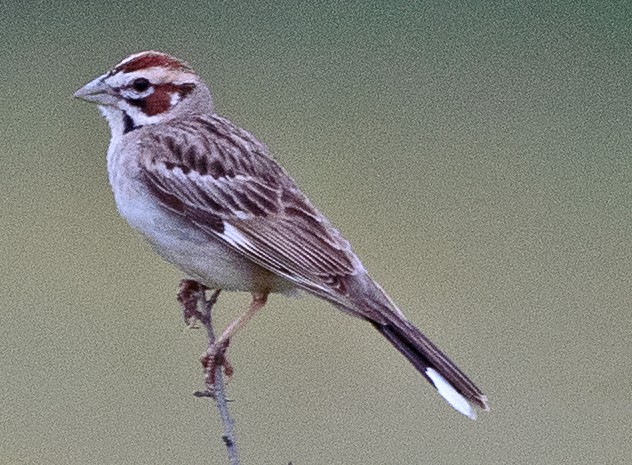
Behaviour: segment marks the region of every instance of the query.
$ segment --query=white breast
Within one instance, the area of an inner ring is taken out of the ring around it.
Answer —
[[[159,205],[140,179],[137,160],[138,148],[138,138],[113,138],[109,147],[107,161],[109,178],[118,210],[130,225],[144,235],[158,254],[210,288],[219,288],[227,290],[254,291],[291,292],[295,288],[293,284],[260,267],[213,236],[202,231],[183,217],[168,210]]]

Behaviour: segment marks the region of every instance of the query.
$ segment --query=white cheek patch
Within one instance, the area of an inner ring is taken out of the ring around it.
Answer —
[[[440,395],[456,410],[473,420],[476,419],[476,414],[473,408],[461,394],[457,392],[455,388],[442,376],[434,369],[429,367],[425,372],[430,379]]]
[[[170,97],[170,104],[172,108],[181,100],[181,95],[177,92],[173,93],[172,93]]]

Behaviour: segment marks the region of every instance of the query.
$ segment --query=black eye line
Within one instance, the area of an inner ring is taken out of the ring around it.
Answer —
[[[135,99],[129,98],[125,100],[131,105],[142,109],[146,108],[147,103],[146,99]]]

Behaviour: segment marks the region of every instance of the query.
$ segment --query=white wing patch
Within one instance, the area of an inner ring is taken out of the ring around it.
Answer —
[[[243,248],[252,250],[253,246],[251,242],[238,230],[228,223],[224,221],[223,224],[223,231],[220,235],[224,240],[238,249],[243,249]]]
[[[234,247],[238,250],[247,251],[257,256],[257,247],[242,233],[228,222],[224,221],[223,224],[223,233],[217,233],[222,239]],[[288,275],[279,271],[279,274],[287,279],[305,287],[319,290],[324,294],[328,295],[329,293],[327,288],[316,284],[298,275]]]

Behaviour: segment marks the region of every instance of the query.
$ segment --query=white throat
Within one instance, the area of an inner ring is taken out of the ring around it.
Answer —
[[[124,114],[120,109],[110,106],[99,105],[98,108],[101,115],[105,118],[108,123],[111,133],[112,139],[118,138],[122,137],[125,131],[125,127]]]

